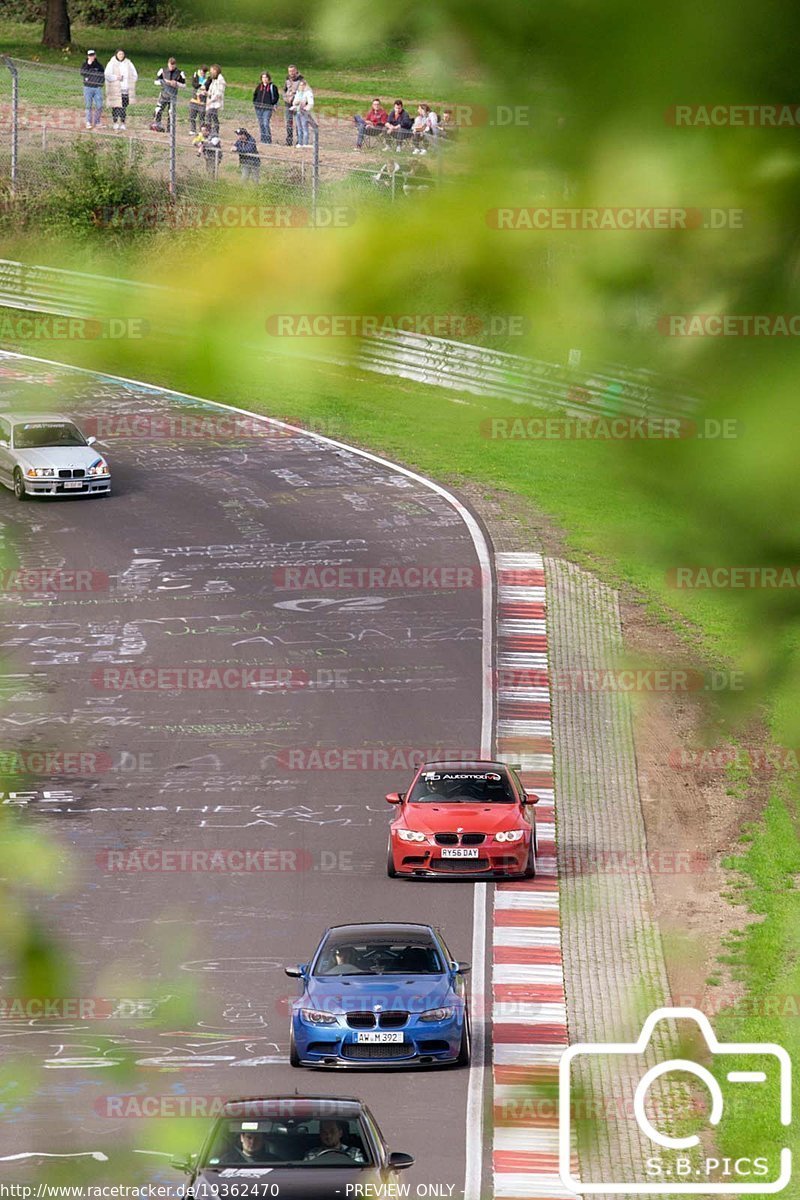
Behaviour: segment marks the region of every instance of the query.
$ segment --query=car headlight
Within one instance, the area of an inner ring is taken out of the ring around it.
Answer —
[[[451,1019],[455,1011],[453,1007],[441,1007],[423,1012],[418,1019],[422,1022],[439,1022]]]
[[[31,478],[38,477],[55,477],[55,472],[54,468],[47,467],[47,468],[40,467],[38,468],[30,468],[26,471],[26,475]]]
[[[97,460],[88,469],[88,475],[91,476],[105,475],[109,473],[109,469],[107,464],[102,458]]]
[[[498,832],[495,836],[495,840],[498,842],[519,842],[524,836],[524,830],[509,830]]]
[[[336,1016],[330,1013],[322,1011],[307,1009],[301,1010],[303,1019],[313,1025],[332,1025],[336,1024],[337,1020]]]
[[[397,831],[399,839],[408,842],[424,842],[427,840],[425,834],[420,832],[406,829],[400,829]]]

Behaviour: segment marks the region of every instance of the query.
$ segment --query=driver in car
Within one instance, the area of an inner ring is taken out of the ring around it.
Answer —
[[[333,951],[333,961],[328,964],[327,974],[352,974],[354,970],[359,971],[354,948],[350,946],[345,945],[335,947]]]
[[[362,1150],[354,1146],[349,1146],[343,1142],[344,1128],[338,1120],[323,1120],[320,1124],[319,1136],[320,1140],[320,1145],[309,1150],[304,1157],[304,1161],[313,1161],[329,1153],[335,1153],[349,1157],[353,1162],[362,1164],[366,1161]]]
[[[229,1165],[238,1164],[259,1165],[275,1159],[269,1152],[266,1142],[266,1135],[259,1131],[243,1131],[238,1134],[236,1144],[232,1147]]]

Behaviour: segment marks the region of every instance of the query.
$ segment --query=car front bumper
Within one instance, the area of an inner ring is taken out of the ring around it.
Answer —
[[[110,493],[111,487],[111,479],[110,475],[71,480],[66,480],[43,477],[32,478],[25,476],[24,480],[26,493],[33,496],[80,496],[104,494]],[[82,486],[70,487],[66,485],[74,483]]]
[[[429,844],[404,842],[393,836],[392,845],[395,872],[405,877],[444,878],[461,878],[522,876],[527,872],[530,850],[530,840],[526,838],[517,843],[502,843],[488,842],[476,847],[477,856],[473,858],[452,858],[443,856],[444,847]]]
[[[297,1014],[293,1020],[295,1046],[302,1065],[343,1069],[385,1069],[396,1067],[446,1065],[454,1063],[459,1056],[464,1018],[463,1013],[457,1012],[451,1019],[438,1022],[421,1022],[412,1016],[400,1031],[404,1037],[402,1043],[387,1044],[358,1042],[358,1031],[348,1027],[344,1018],[340,1018],[335,1026],[312,1026]]]

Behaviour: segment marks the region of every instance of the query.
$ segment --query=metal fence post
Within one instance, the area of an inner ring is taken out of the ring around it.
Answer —
[[[12,107],[11,140],[10,148],[11,154],[10,193],[12,197],[15,196],[18,171],[18,136],[19,114],[19,92],[18,69],[9,56],[3,55],[0,60],[8,69],[12,78]]]
[[[169,193],[174,196],[176,191],[177,159],[177,90],[170,97],[170,106],[169,110],[170,118],[170,148],[169,171]]]
[[[311,209],[312,223],[316,222],[319,180],[319,124],[311,117],[311,122],[314,138],[313,163],[311,186]]]

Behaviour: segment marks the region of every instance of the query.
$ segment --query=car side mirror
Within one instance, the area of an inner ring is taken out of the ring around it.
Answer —
[[[459,961],[453,961],[452,966],[454,973],[461,975],[465,975],[471,971],[471,964]]]
[[[401,804],[405,798],[405,794],[401,793],[394,792],[386,794],[385,798],[387,802],[393,805]]]
[[[540,799],[538,795],[534,793],[529,793],[531,794],[526,794],[523,803],[526,805],[534,805],[538,804]]]
[[[186,1173],[191,1173],[194,1169],[197,1159],[197,1154],[193,1153],[183,1159],[177,1158],[171,1160],[169,1165],[174,1169]]]
[[[86,439],[87,441],[87,445],[90,446],[94,445],[96,443],[97,439],[95,436],[91,436]]]
[[[288,966],[284,968],[285,973],[288,977],[301,979],[304,978],[307,970],[307,964],[299,964],[296,966]]]
[[[389,1169],[400,1170],[408,1169],[413,1166],[415,1162],[415,1156],[402,1152],[393,1152],[389,1154],[388,1163]]]

